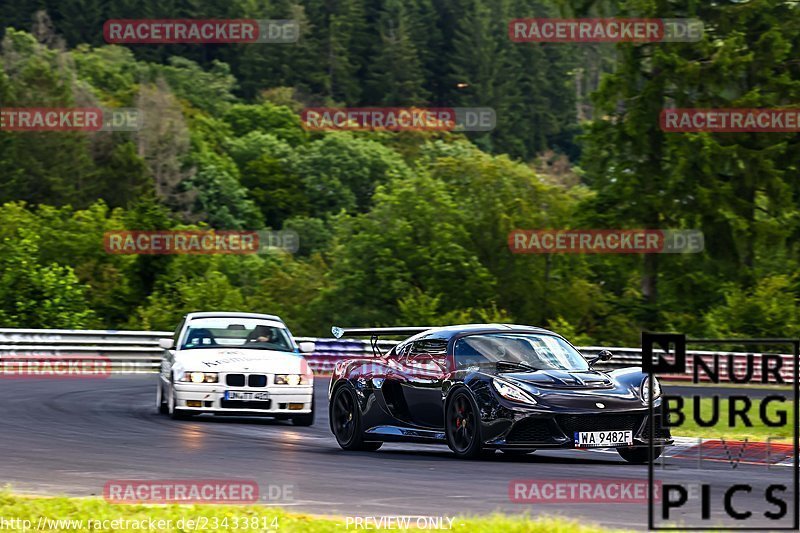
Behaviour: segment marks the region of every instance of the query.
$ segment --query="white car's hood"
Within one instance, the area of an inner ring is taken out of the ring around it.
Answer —
[[[237,372],[270,374],[279,373],[291,373],[302,374],[308,371],[308,366],[303,356],[298,353],[256,349],[226,348],[204,348],[179,351],[175,352],[175,362],[173,368],[176,374],[199,371],[223,373]]]

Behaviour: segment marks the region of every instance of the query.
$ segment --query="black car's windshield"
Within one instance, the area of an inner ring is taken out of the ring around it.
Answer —
[[[223,318],[215,317],[196,319],[191,321],[185,334],[181,346],[182,350],[205,348],[240,348],[285,351],[294,351],[290,338],[286,329],[281,323],[261,319],[233,318]]]
[[[589,365],[579,352],[563,339],[552,335],[520,333],[494,333],[468,336],[457,340],[454,350],[457,369],[475,366],[490,365],[494,366],[501,362],[507,366],[513,366],[516,362],[521,370],[534,369],[540,370],[553,369],[576,371],[587,370]]]

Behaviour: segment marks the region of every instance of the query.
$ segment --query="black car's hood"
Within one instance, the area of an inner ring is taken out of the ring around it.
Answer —
[[[611,388],[615,385],[610,376],[605,373],[596,370],[578,371],[571,371],[552,369],[534,371],[516,372],[498,371],[497,375],[513,380],[529,384],[539,388],[552,389],[598,389]]]

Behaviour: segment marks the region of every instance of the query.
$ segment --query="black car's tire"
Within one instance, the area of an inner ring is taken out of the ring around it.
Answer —
[[[333,432],[338,444],[342,449],[350,451],[374,451],[381,447],[382,442],[365,442],[361,422],[361,415],[355,392],[351,386],[345,385],[336,389],[330,402],[330,419]]]
[[[617,448],[617,451],[622,458],[626,461],[633,464],[644,464],[648,462],[650,458],[648,447],[638,447],[634,448]],[[657,459],[661,454],[663,450],[663,447],[654,447],[653,452],[653,460]]]
[[[481,439],[479,410],[471,394],[466,389],[456,390],[448,400],[445,411],[445,431],[448,445],[457,457],[467,459],[481,458],[483,452]]]

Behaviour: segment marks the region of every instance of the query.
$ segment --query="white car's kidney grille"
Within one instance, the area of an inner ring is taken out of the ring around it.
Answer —
[[[268,380],[266,374],[227,374],[225,379],[226,385],[233,387],[243,387],[245,386],[255,388],[263,388],[267,386]]]
[[[228,374],[226,377],[226,383],[228,386],[243,387],[245,384],[245,378],[244,374]]]
[[[262,374],[250,374],[248,377],[248,386],[256,388],[262,387],[260,388],[266,387],[267,383],[267,376]]]

